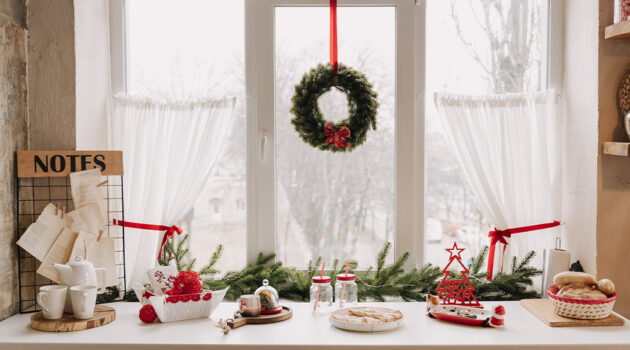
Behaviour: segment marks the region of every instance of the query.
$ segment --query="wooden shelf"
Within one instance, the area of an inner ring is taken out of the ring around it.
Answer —
[[[603,154],[610,155],[619,156],[623,156],[627,157],[630,156],[630,143],[626,142],[605,142],[603,146]]]
[[[608,26],[605,29],[605,39],[630,39],[630,21],[624,21]]]

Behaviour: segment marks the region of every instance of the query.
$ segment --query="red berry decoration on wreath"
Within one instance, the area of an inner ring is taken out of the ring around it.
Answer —
[[[157,315],[152,305],[148,304],[142,307],[139,312],[139,317],[142,322],[147,323],[152,323],[157,319]]]
[[[348,144],[345,138],[349,138],[351,134],[349,128],[345,126],[340,126],[339,130],[335,130],[331,123],[326,124],[324,133],[327,137],[326,142],[327,145],[332,142],[335,148],[344,147],[348,147]]]

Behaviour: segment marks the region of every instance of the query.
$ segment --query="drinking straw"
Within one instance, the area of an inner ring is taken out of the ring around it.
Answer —
[[[341,309],[343,304],[343,300],[346,284],[346,283],[343,283],[341,296],[340,301],[340,307]],[[349,264],[349,260],[347,260],[346,268],[345,273],[346,278],[348,275]]]
[[[318,287],[315,301],[314,306],[314,312],[317,308],[318,302],[321,286],[322,285],[318,285]],[[323,275],[325,266],[325,262],[323,262],[321,272],[319,277],[323,279]]]

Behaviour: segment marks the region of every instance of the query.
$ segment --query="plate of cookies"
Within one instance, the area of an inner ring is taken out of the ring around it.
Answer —
[[[614,284],[610,279],[603,279],[598,281],[590,274],[582,272],[563,272],[558,274],[554,278],[554,284],[547,289],[547,293],[551,299],[555,314],[562,316],[577,319],[602,319],[608,317],[612,311],[617,295]]]
[[[332,313],[329,318],[330,323],[334,326],[341,329],[360,332],[379,332],[397,328],[402,324],[403,316],[400,311],[387,308],[377,307],[353,307],[336,310]]]

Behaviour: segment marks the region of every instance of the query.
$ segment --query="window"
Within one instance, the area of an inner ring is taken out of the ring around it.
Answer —
[[[325,260],[355,258],[363,268],[374,263],[374,256],[386,241],[394,243],[394,257],[410,251],[409,267],[427,261],[442,263],[445,256],[439,249],[455,240],[474,254],[487,242],[487,224],[440,130],[439,118],[433,105],[433,92],[478,93],[520,92],[545,88],[552,82],[554,53],[550,41],[558,34],[549,31],[548,19],[554,0],[490,1],[425,0],[340,0],[338,15],[340,61],[366,73],[379,95],[378,131],[370,131],[367,142],[349,155],[318,151],[303,143],[292,128],[289,110],[293,87],[310,68],[328,61],[328,0],[126,0],[125,5],[125,77],[114,77],[114,86],[123,85],[128,93],[170,99],[192,99],[210,96],[238,96],[237,110],[226,145],[208,184],[182,225],[191,233],[191,253],[200,261],[205,261],[219,243],[226,247],[219,268],[226,272],[255,260],[259,252],[274,252],[288,265],[304,267],[312,257],[323,256]],[[345,96],[333,90],[318,100],[326,117],[334,121],[346,116]]]
[[[548,58],[547,47],[547,20],[548,0],[505,1],[501,0],[481,1],[427,0],[426,64],[428,68],[426,78],[426,131],[425,148],[427,185],[425,196],[426,227],[425,232],[425,256],[428,261],[440,263],[446,262],[446,258],[437,247],[452,245],[452,241],[457,240],[459,246],[469,249],[469,256],[477,254],[481,247],[490,243],[487,234],[489,227],[462,172],[458,168],[457,161],[440,129],[441,125],[433,103],[433,93],[440,91],[467,94],[500,93],[514,93],[539,90],[547,87]]]
[[[350,154],[336,154],[318,151],[300,141],[290,123],[289,107],[294,86],[307,71],[318,64],[328,62],[329,11],[327,0],[307,1],[246,1],[246,78],[248,105],[249,140],[248,155],[248,258],[253,260],[260,251],[275,251],[281,260],[290,265],[305,267],[310,259],[321,255],[326,260],[356,258],[362,268],[374,264],[374,257],[385,241],[393,243],[396,256],[407,250],[413,254],[411,261],[419,258],[419,230],[414,230],[414,126],[421,129],[413,108],[413,30],[414,2],[407,0],[382,0],[350,1],[340,4],[338,11],[340,60],[366,73],[379,94],[378,130],[369,133],[367,142]],[[345,95],[332,90],[318,100],[325,115],[332,120],[345,118]],[[421,186],[422,171],[415,178]]]
[[[237,96],[237,109],[230,128],[230,133],[208,183],[184,221],[179,223],[190,236],[190,257],[198,259],[197,268],[206,262],[219,244],[224,245],[225,251],[217,267],[224,271],[243,267],[246,263],[246,213],[244,209],[246,194],[245,112],[244,89],[244,2],[236,0],[187,0],[175,2],[168,0],[130,0],[126,2],[126,87],[129,94],[170,100],[187,99],[192,100],[220,96]]]
[[[290,122],[293,115],[289,113],[295,85],[305,73],[318,63],[328,61],[328,37],[329,9],[325,7],[275,7],[275,57],[276,207],[276,250],[280,259],[290,266],[307,266],[309,259],[321,256],[330,263],[334,258],[357,258],[360,266],[368,266],[374,263],[374,255],[386,241],[393,242],[395,234],[395,114],[395,8],[391,6],[377,7],[343,7],[338,9],[338,21],[342,27],[339,33],[340,61],[366,74],[379,95],[378,131],[371,131],[365,144],[348,154],[322,152],[301,141]],[[327,119],[338,120],[347,117],[346,95],[333,88],[318,101]]]

